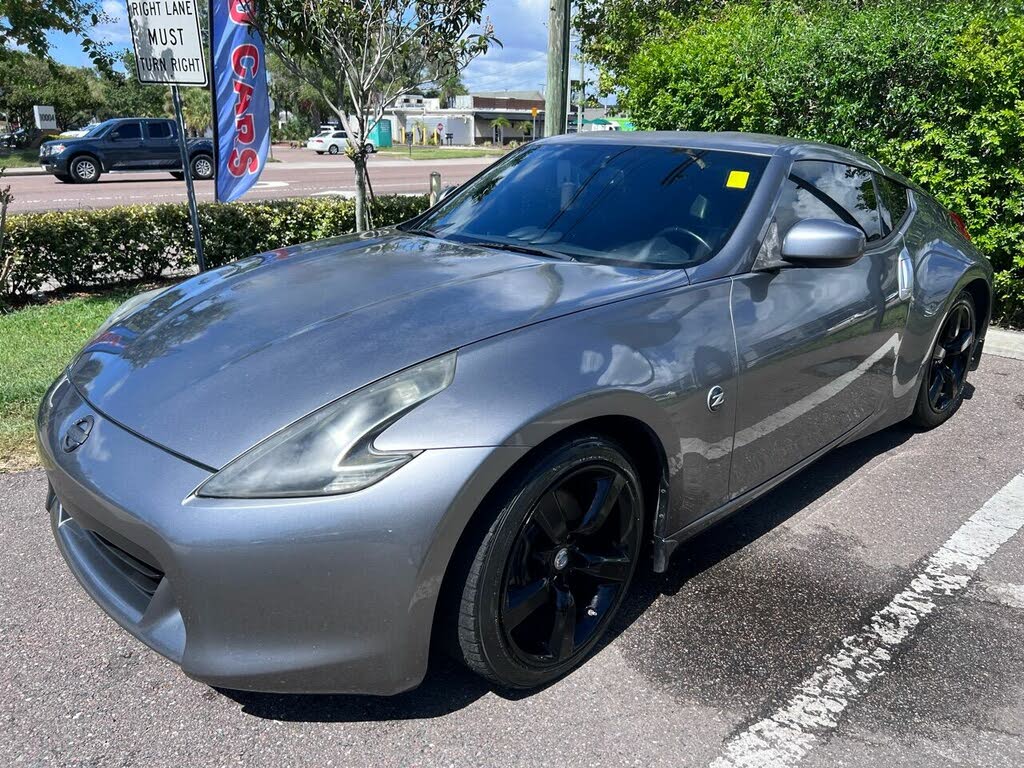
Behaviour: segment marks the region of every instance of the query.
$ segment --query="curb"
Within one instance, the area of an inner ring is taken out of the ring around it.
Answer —
[[[48,175],[47,172],[40,168],[32,167],[18,167],[16,168],[8,168],[4,173],[4,178],[23,176]],[[2,166],[2,161],[0,161],[0,166]]]
[[[992,326],[986,334],[985,343],[983,355],[992,355],[998,357],[1009,358],[1024,361],[1024,333],[1000,328]]]

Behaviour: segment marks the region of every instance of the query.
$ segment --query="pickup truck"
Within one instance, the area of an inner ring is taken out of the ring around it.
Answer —
[[[40,147],[39,162],[44,170],[52,174],[60,181],[70,183],[95,183],[103,173],[114,171],[144,171],[167,170],[176,178],[183,178],[181,158],[177,135],[177,125],[173,120],[154,118],[118,118],[99,123],[79,137],[44,142]],[[214,175],[214,151],[211,139],[188,139],[187,143],[192,177],[198,180],[212,179]]]

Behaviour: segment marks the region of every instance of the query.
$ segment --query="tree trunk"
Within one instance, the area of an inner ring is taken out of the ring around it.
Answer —
[[[361,232],[366,230],[369,226],[368,205],[366,182],[366,155],[359,151],[353,158],[355,174],[355,185],[356,231]]]

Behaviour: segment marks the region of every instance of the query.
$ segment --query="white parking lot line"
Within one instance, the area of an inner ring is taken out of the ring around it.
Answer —
[[[769,716],[755,723],[727,741],[721,755],[711,764],[712,768],[788,768],[797,764],[821,739],[838,726],[841,715],[854,699],[864,694],[875,679],[886,672],[897,649],[915,634],[923,618],[949,603],[966,588],[977,571],[995,552],[1024,526],[1024,476],[1018,475],[986,502],[937,550],[931,555],[906,589],[900,592],[857,633],[844,638],[811,675],[791,690],[788,699]]]

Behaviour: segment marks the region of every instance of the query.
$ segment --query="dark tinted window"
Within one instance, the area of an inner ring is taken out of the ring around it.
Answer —
[[[148,132],[150,139],[165,139],[169,138],[174,134],[172,130],[172,124],[168,122],[158,121],[147,123]]]
[[[453,240],[498,242],[518,246],[533,246],[587,260],[637,263],[666,267],[690,266],[707,260],[725,244],[746,209],[766,165],[766,158],[729,152],[595,142],[535,144],[506,157],[416,225]]]
[[[347,133],[343,131],[337,131],[333,133],[333,138],[338,139],[343,139],[347,137]]]
[[[122,139],[141,139],[142,136],[140,124],[137,122],[121,123],[113,129],[110,136]]]
[[[795,163],[785,187],[776,215],[780,236],[784,237],[792,225],[802,220],[812,218],[834,219],[861,228],[869,241],[880,239],[883,233],[872,173],[856,167],[836,163],[816,161],[801,161]]]
[[[888,232],[898,228],[909,207],[908,190],[896,181],[880,175],[876,175],[876,181],[882,205],[881,210],[883,221]]]

